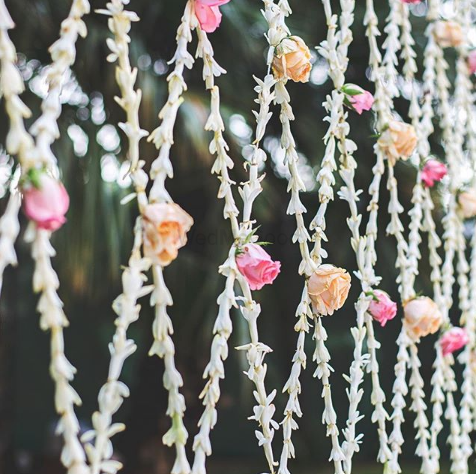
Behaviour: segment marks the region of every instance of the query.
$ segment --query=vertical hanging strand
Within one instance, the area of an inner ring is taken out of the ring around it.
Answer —
[[[134,242],[128,265],[122,272],[122,293],[113,302],[113,309],[117,316],[115,323],[116,329],[112,341],[109,345],[110,357],[108,376],[98,395],[99,410],[93,414],[92,421],[93,429],[83,435],[82,440],[86,445],[91,474],[98,474],[105,472],[114,474],[122,467],[121,463],[112,459],[114,452],[111,439],[113,435],[125,428],[124,424],[112,422],[113,415],[120,409],[125,398],[129,396],[129,389],[120,379],[123,366],[127,358],[135,352],[136,346],[133,340],[127,337],[127,331],[130,325],[139,318],[140,306],[137,302],[141,297],[146,295],[153,288],[143,286],[146,279],[145,273],[150,267],[150,262],[142,257],[142,221],[139,216],[134,227]],[[141,91],[135,89],[137,70],[130,65],[129,50],[131,22],[140,20],[135,13],[125,10],[126,0],[113,0],[107,4],[107,9],[97,11],[108,16],[108,27],[114,37],[107,41],[111,52],[108,58],[109,62],[117,62],[116,71],[116,79],[121,93],[120,97],[114,98],[126,114],[126,122],[118,124],[128,138],[128,160],[135,192],[140,211],[147,205],[146,189],[148,180],[147,174],[142,169],[144,162],[139,160],[139,141],[148,134],[139,126],[139,109],[141,101]]]
[[[267,156],[261,150],[254,156],[249,168],[250,181],[240,191],[244,206],[244,220],[240,223],[237,217],[239,212],[234,200],[232,189],[235,183],[230,179],[228,170],[233,167],[233,162],[228,155],[229,147],[223,135],[225,129],[223,119],[220,112],[220,90],[215,84],[215,78],[225,72],[215,61],[212,46],[205,32],[197,26],[198,41],[197,56],[204,60],[203,75],[205,85],[211,94],[211,111],[205,129],[213,132],[213,138],[209,149],[218,156],[211,172],[217,174],[221,183],[218,197],[225,199],[224,218],[230,220],[231,228],[235,242],[230,250],[229,257],[225,265],[227,273],[238,282],[242,291],[244,304],[240,306],[241,313],[247,322],[250,336],[250,343],[237,349],[245,351],[249,366],[247,376],[255,386],[254,397],[257,403],[250,418],[258,422],[261,431],[255,431],[259,444],[263,447],[270,471],[274,473],[275,463],[272,448],[272,442],[277,424],[273,419],[275,408],[273,401],[276,394],[275,389],[268,395],[265,384],[267,366],[264,362],[264,358],[271,349],[259,341],[257,322],[260,312],[260,305],[254,301],[248,282],[237,272],[235,257],[237,249],[244,245],[247,239],[253,231],[253,224],[251,217],[253,202],[262,190],[258,171]],[[205,419],[204,443],[199,436],[195,442],[197,456],[194,463],[197,470],[204,469],[204,454],[211,451],[208,437],[210,422],[206,423]],[[270,93],[258,86],[262,106],[267,110],[271,102]],[[267,88],[275,83],[268,80]],[[266,117],[264,127],[270,117]],[[234,294],[231,301],[236,301]]]
[[[185,409],[185,400],[179,389],[183,386],[183,379],[175,365],[175,347],[172,339],[173,329],[172,321],[166,309],[174,303],[164,280],[163,269],[160,265],[154,265],[152,270],[154,287],[151,297],[151,304],[155,309],[155,317],[153,325],[153,332],[154,342],[149,352],[149,356],[158,355],[164,362],[163,384],[168,393],[167,414],[173,424],[161,439],[166,446],[175,447],[175,460],[172,470],[172,474],[189,474],[191,470],[185,450],[188,434],[183,421]],[[193,2],[189,0],[186,5],[184,13],[176,35],[177,48],[171,62],[175,66],[167,78],[168,86],[168,99],[159,114],[160,124],[149,136],[148,140],[154,143],[158,151],[158,155],[151,165],[151,177],[153,181],[149,196],[149,203],[171,203],[172,199],[165,186],[166,178],[173,178],[173,168],[170,159],[170,151],[174,142],[173,133],[179,107],[183,101],[183,94],[187,88],[183,75],[185,68],[191,69],[194,61],[187,48],[192,38]]]

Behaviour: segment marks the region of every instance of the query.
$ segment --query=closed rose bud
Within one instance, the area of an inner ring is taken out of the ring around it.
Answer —
[[[329,264],[322,265],[313,273],[308,282],[308,293],[312,303],[313,311],[318,315],[326,316],[332,314],[343,306],[348,296],[351,285],[351,278],[347,271]]]
[[[25,213],[28,218],[36,223],[37,227],[43,229],[51,231],[55,231],[61,227],[66,221],[65,215],[69,208],[69,196],[63,184],[43,171],[32,170],[34,174],[35,178],[29,181],[27,180],[23,188],[23,197],[24,195],[23,208]]]
[[[193,224],[193,219],[178,205],[174,203],[155,203],[146,206],[143,213],[143,237],[144,255],[151,260],[153,264],[164,266],[168,265],[178,256],[178,250],[186,244],[187,240],[187,233]]]
[[[422,0],[402,0],[403,3],[410,4],[416,4],[421,3]]]
[[[434,334],[439,330],[443,320],[443,318],[438,306],[433,300],[427,297],[419,297],[407,302],[404,306],[404,321],[410,336],[414,339],[417,340],[430,334]]]
[[[440,20],[435,23],[434,30],[434,34],[436,42],[443,48],[454,47],[460,46],[463,42],[463,32],[460,24],[454,21],[450,21]]]
[[[369,312],[373,319],[380,323],[381,326],[384,327],[388,321],[394,319],[397,313],[397,304],[391,300],[390,296],[386,292],[379,290],[375,290],[373,293],[373,298],[369,305]]]
[[[207,33],[212,33],[221,25],[222,15],[218,6],[210,6],[203,4],[199,2],[195,2],[195,14],[202,30]]]
[[[274,75],[276,79],[290,79],[296,82],[308,82],[312,66],[310,61],[311,55],[308,47],[300,37],[292,36],[282,40],[276,48],[272,65]]]
[[[471,190],[460,192],[458,199],[459,204],[463,217],[468,219],[476,216],[476,189],[471,189]]]
[[[473,50],[469,53],[468,58],[468,65],[471,74],[475,74],[476,72],[476,50]]]
[[[268,253],[264,250],[262,246],[255,244],[246,244],[243,248],[241,253],[236,257],[237,266],[240,272],[245,278],[249,285],[251,290],[260,290],[264,285],[273,283],[280,271],[281,263],[278,261],[273,261]]]
[[[221,6],[227,3],[232,0],[194,0],[197,2],[196,3],[207,6]]]
[[[365,111],[371,110],[374,102],[374,98],[372,94],[359,86],[352,84],[346,84],[341,88],[345,95],[345,103],[354,110],[360,115]]]
[[[417,137],[415,129],[413,126],[397,120],[392,120],[386,130],[382,134],[378,141],[379,145],[385,153],[389,161],[393,164],[399,159],[407,160],[414,152],[417,142]]]
[[[464,347],[469,342],[469,338],[467,333],[465,329],[457,327],[453,327],[444,333],[440,340],[440,343],[442,350],[444,356],[451,354],[460,349]]]
[[[440,181],[446,176],[448,171],[446,165],[434,159],[429,159],[425,164],[422,170],[421,175],[422,180],[427,187],[433,187],[435,183]]]

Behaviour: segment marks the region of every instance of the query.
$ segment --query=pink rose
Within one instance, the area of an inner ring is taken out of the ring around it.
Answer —
[[[380,323],[383,328],[388,321],[394,319],[397,313],[397,304],[391,300],[390,296],[385,292],[380,290],[376,290],[372,292],[374,297],[370,303],[369,308],[369,312],[373,318],[375,320]]]
[[[207,6],[221,6],[229,2],[231,0],[196,0],[196,3]]]
[[[403,3],[410,4],[416,4],[421,2],[421,0],[402,0]]]
[[[440,344],[442,348],[443,354],[445,356],[453,353],[458,350],[462,348],[469,342],[469,338],[467,333],[465,329],[457,327],[454,327],[444,333],[440,340]]]
[[[68,210],[70,200],[67,192],[62,183],[49,175],[45,172],[41,170],[41,174],[26,184],[23,189],[24,201],[24,212],[29,219],[35,222],[38,228],[53,231],[59,229],[66,221],[65,215]]]
[[[280,272],[281,263],[273,261],[268,253],[260,246],[256,244],[246,244],[243,249],[243,253],[237,256],[236,261],[239,271],[246,279],[250,286],[251,290],[260,290],[264,285],[272,283]]]
[[[433,187],[435,183],[440,181],[446,176],[448,171],[446,165],[434,159],[431,159],[426,162],[424,166],[421,174],[422,180],[427,187]]]
[[[473,50],[469,53],[468,58],[468,64],[470,71],[471,74],[475,74],[476,72],[476,50]]]
[[[346,105],[352,108],[360,115],[365,111],[371,110],[374,102],[374,98],[372,94],[359,86],[352,84],[346,84],[341,88],[346,97],[345,98]]]
[[[212,33],[221,25],[222,15],[218,7],[229,2],[231,0],[196,0],[195,5],[195,14],[200,24],[201,29],[207,33]]]

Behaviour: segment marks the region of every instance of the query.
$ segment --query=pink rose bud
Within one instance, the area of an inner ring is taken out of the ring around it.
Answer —
[[[397,313],[397,304],[391,300],[390,296],[386,292],[379,290],[375,290],[373,293],[373,298],[369,306],[369,312],[375,321],[379,322],[382,327],[384,327],[388,321],[394,319]]]
[[[202,30],[207,33],[212,33],[221,25],[222,15],[218,7],[229,2],[231,0],[196,0],[195,5],[195,14],[200,24]]]
[[[196,0],[197,3],[202,5],[209,6],[221,6],[229,2],[231,0]]]
[[[270,256],[260,245],[254,244],[246,244],[243,248],[243,253],[238,255],[236,258],[237,265],[240,272],[246,279],[250,286],[251,290],[260,290],[264,285],[272,283],[280,272],[281,263],[277,261],[275,263]]]
[[[59,229],[66,221],[65,215],[69,208],[69,196],[63,184],[43,171],[38,171],[39,176],[35,170],[34,179],[27,181],[23,188],[24,201],[23,204],[25,213],[28,218],[36,223],[38,228],[53,231]]]
[[[468,64],[470,71],[471,74],[475,74],[476,72],[476,50],[473,50],[469,53],[468,58]]]
[[[416,4],[421,3],[421,0],[402,0],[403,3],[410,4]]]
[[[440,340],[440,344],[442,348],[443,354],[445,356],[453,353],[458,350],[462,348],[469,342],[469,338],[467,333],[465,329],[457,327],[454,327],[444,333]]]
[[[433,187],[435,183],[440,181],[446,176],[448,171],[446,165],[434,159],[429,159],[425,164],[421,173],[422,180],[427,187]]]
[[[360,115],[365,111],[371,110],[374,102],[374,98],[371,93],[354,84],[345,84],[342,89],[342,90],[346,96],[345,101],[348,106],[352,108]]]

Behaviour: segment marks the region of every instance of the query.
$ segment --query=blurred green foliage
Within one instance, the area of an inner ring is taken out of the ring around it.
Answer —
[[[67,355],[79,370],[74,384],[84,402],[78,413],[84,425],[88,427],[99,387],[106,378],[108,357],[107,345],[112,336],[114,315],[109,305],[120,292],[120,266],[128,261],[135,210],[134,202],[123,206],[119,202],[130,191],[113,180],[103,180],[108,160],[118,167],[125,158],[122,143],[108,151],[97,137],[105,125],[115,125],[125,117],[113,99],[118,92],[114,77],[114,67],[106,62],[106,38],[110,36],[105,18],[93,13],[86,20],[90,35],[79,42],[75,71],[77,96],[65,104],[60,122],[61,138],[54,146],[72,202],[67,225],[53,237],[58,253],[55,263],[63,284],[60,291],[71,325],[67,332]],[[185,379],[184,393],[188,407],[186,423],[192,439],[202,408],[198,396],[203,384],[201,376],[208,357],[217,298],[225,281],[216,271],[226,256],[231,240],[228,222],[223,221],[223,203],[217,200],[218,180],[209,174],[213,160],[207,148],[211,135],[203,130],[209,109],[209,98],[201,79],[201,65],[198,59],[194,70],[185,74],[189,88],[178,118],[173,155],[175,178],[167,184],[174,198],[196,219],[189,243],[165,275],[176,304],[170,311],[174,322],[178,366]],[[55,473],[58,446],[53,437],[54,419],[52,388],[48,372],[48,337],[40,332],[31,287],[32,262],[22,237],[18,243],[20,268],[8,271],[2,303],[2,418],[6,429],[2,431],[2,448],[8,472]],[[298,274],[299,252],[291,242],[295,223],[287,214],[287,183],[270,157],[263,193],[256,203],[254,216],[261,225],[260,237],[275,244],[268,249],[274,258],[282,261],[282,273],[274,285],[256,294],[264,309],[260,321],[261,340],[276,350],[268,356],[268,389],[282,387],[287,377],[296,340],[293,330],[295,310],[303,284]],[[211,37],[218,61],[229,73],[216,81],[221,88],[223,113],[228,125],[234,121],[241,126],[237,133],[226,132],[235,166],[231,177],[238,183],[245,179],[242,151],[255,120],[250,111],[256,107],[253,76],[265,75],[265,24],[258,0],[234,0],[222,8],[224,16],[222,27]],[[114,440],[126,465],[125,473],[146,474],[168,472],[171,453],[160,444],[169,422],[165,415],[166,395],[162,387],[162,362],[146,357],[151,341],[152,310],[144,299],[141,319],[129,329],[140,349],[126,364],[124,378],[133,393],[116,418],[128,424],[128,430]],[[132,27],[132,63],[139,66],[138,86],[143,90],[141,125],[150,131],[158,125],[157,115],[166,98],[167,61],[173,56],[175,32],[186,0],[133,0],[129,6],[143,19]],[[254,435],[255,424],[246,420],[253,404],[251,384],[241,373],[245,365],[242,355],[231,350],[219,408],[219,422],[213,433],[214,459],[226,459],[221,465],[228,469],[232,459],[256,459],[263,470],[265,465]],[[17,27],[12,33],[24,73],[30,76],[25,100],[37,115],[40,101],[34,85],[48,59],[47,48],[57,37],[61,20],[67,15],[69,0],[6,0]],[[309,175],[316,174],[323,155],[322,139],[326,130],[324,98],[332,89],[321,57],[316,56],[314,83],[288,85],[297,119],[293,130]],[[296,433],[297,466],[326,466],[330,446],[321,423],[321,385],[313,378],[312,339],[308,337],[308,369],[303,375],[302,407],[305,414]],[[336,371],[332,384],[339,419],[342,424],[347,416],[346,385],[340,374],[348,372],[353,349],[349,329],[354,323],[353,303],[359,293],[357,279],[345,309],[325,321],[330,336],[328,344]],[[337,199],[329,209],[328,238],[329,261],[354,272],[355,261],[345,220],[348,213],[345,203]],[[321,2],[314,0],[291,1],[294,12],[288,25],[313,48],[325,39],[326,28]],[[351,136],[358,144],[357,187],[366,190],[372,178],[373,146],[372,116],[350,114]],[[357,2],[348,81],[368,88],[368,49],[363,27],[364,1]],[[394,238],[385,236],[387,195],[383,186],[377,270],[383,277],[382,287],[397,299]],[[384,329],[375,328],[384,350],[380,351],[383,388],[390,394],[399,322],[395,320]],[[376,457],[377,431],[370,421],[369,381],[361,407],[366,416],[358,425],[366,438],[356,462],[369,463]],[[401,218],[407,223],[415,169],[402,162],[397,170],[404,213]],[[80,127],[88,139],[87,153],[77,157],[68,133],[73,125]],[[424,10],[412,17],[420,63],[424,45]],[[230,348],[247,342],[246,328],[239,314],[235,314]],[[276,112],[268,129],[267,149],[272,156],[281,130]],[[423,342],[423,373],[428,387],[432,352],[432,339]],[[405,425],[406,457],[414,458],[414,434],[410,414]],[[420,290],[429,289],[429,273],[424,239],[422,269],[418,284]],[[303,197],[310,221],[318,207],[315,189]],[[156,151],[144,141],[141,156],[150,165]],[[385,2],[376,1],[381,24],[388,13]],[[4,142],[7,124],[3,113],[0,118],[0,143]],[[404,117],[409,104],[400,98],[395,105]],[[278,397],[276,418],[280,420],[285,397]],[[106,0],[93,0],[92,9],[103,8]],[[364,212],[368,201],[365,191],[359,207]],[[276,445],[279,450],[281,433],[276,434]],[[245,464],[240,472],[253,472]],[[195,51],[195,39],[189,50]]]

